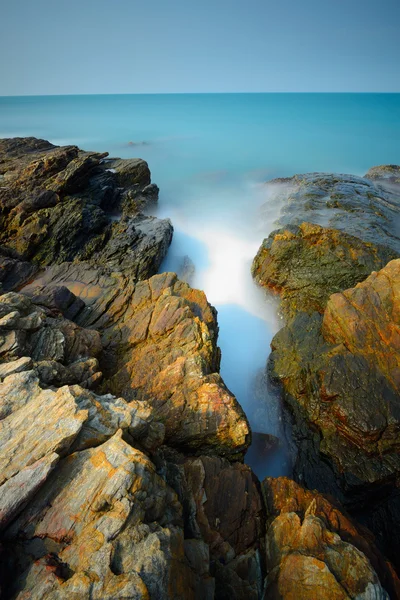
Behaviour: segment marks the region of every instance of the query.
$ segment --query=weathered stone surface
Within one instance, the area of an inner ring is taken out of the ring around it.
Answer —
[[[17,540],[7,561],[18,568],[18,576],[10,584],[16,593],[23,584],[24,592],[15,597],[38,599],[43,597],[66,598],[74,597],[85,598],[141,598],[178,599],[213,598],[209,593],[212,580],[206,573],[197,575],[191,569],[184,553],[181,507],[175,494],[156,473],[153,465],[145,455],[127,444],[117,434],[101,446],[75,453],[61,461],[57,469],[26,509],[5,533],[5,544],[9,544],[8,540]]]
[[[299,226],[291,226],[272,233],[262,244],[253,262],[252,269],[253,276],[258,283],[279,294],[281,299],[281,311],[286,318],[291,318],[299,311],[314,311],[323,312],[330,295],[334,293],[353,286],[367,277],[372,271],[380,269],[390,260],[396,257],[397,253],[384,247],[362,241],[339,230],[325,228],[308,223],[303,223]]]
[[[46,297],[39,293],[35,296],[35,300],[45,302],[42,306],[35,305],[24,295],[11,292],[0,296],[0,363],[0,377],[5,377],[10,374],[34,368],[44,384],[51,385],[79,384],[89,388],[101,379],[97,357],[101,350],[100,334],[96,331],[83,329],[74,323],[60,317],[57,303],[68,313],[76,313],[75,307],[84,307],[84,303],[77,299],[64,288],[69,293],[53,291],[55,298],[52,310],[48,301],[50,294]]]
[[[179,281],[175,274],[162,274],[136,284],[118,274],[106,275],[100,270],[91,269],[84,265],[65,264],[48,269],[39,279],[24,290],[29,295],[34,294],[36,286],[54,287],[61,283],[77,296],[85,301],[86,307],[75,317],[75,321],[85,328],[96,328],[101,332],[104,349],[100,366],[104,375],[103,388],[128,400],[149,401],[158,419],[164,423],[167,444],[196,451],[214,450],[220,454],[239,455],[245,450],[250,440],[250,431],[245,415],[234,397],[226,388],[219,374],[219,350],[217,346],[217,328],[215,311],[208,303],[204,294]]]
[[[266,183],[265,190],[269,198],[263,210],[270,221],[268,213],[272,204],[280,203],[282,210],[276,226],[300,225],[304,222],[310,222],[324,227],[336,229],[375,245],[385,246],[400,255],[400,241],[398,227],[400,212],[400,196],[398,188],[391,188],[377,181],[352,175],[346,175],[327,173],[307,173]]]
[[[270,367],[272,376],[283,384],[285,399],[294,415],[293,434],[298,443],[298,454],[295,466],[296,476],[309,487],[333,494],[346,504],[353,513],[360,516],[375,533],[381,546],[392,560],[397,560],[400,525],[400,500],[397,483],[400,475],[399,442],[400,420],[400,401],[398,381],[398,307],[400,300],[400,260],[395,260],[354,288],[332,296],[323,317],[316,313],[309,315],[301,313],[274,337]]]
[[[32,464],[24,468],[16,474],[8,479],[0,488],[1,492],[0,499],[0,531],[24,508],[24,506],[28,503],[45,481],[50,473],[58,462],[60,456],[56,453],[51,453],[44,456]]]
[[[215,578],[215,598],[241,600],[260,598],[262,593],[263,547],[264,514],[258,482],[248,466],[238,463],[231,464],[225,459],[215,456],[203,456],[196,458],[187,458],[164,447],[159,453],[157,461],[161,460],[160,471],[165,473],[167,482],[175,490],[182,505],[185,528],[185,552],[191,564],[203,565],[201,570],[205,572],[210,559],[210,572]]]
[[[400,260],[393,260],[387,266],[377,273],[372,273],[370,277],[355,287],[330,297],[323,317],[322,331],[325,338],[330,344],[335,345],[343,344],[349,352],[363,356],[368,362],[376,364],[382,373],[395,389],[400,389]]]
[[[44,141],[29,138],[17,140],[0,140],[0,173],[3,177],[0,192],[0,242],[3,246],[0,263],[3,273],[0,277],[5,290],[16,289],[33,275],[35,267],[29,265],[28,260],[40,266],[75,260],[92,260],[96,265],[100,262],[111,269],[125,270],[132,278],[146,278],[156,273],[172,239],[173,227],[168,219],[161,220],[144,215],[140,212],[158,197],[158,188],[150,183],[150,173],[147,163],[140,159],[105,159],[107,154],[84,152],[74,146],[56,147]],[[115,222],[112,217],[120,214],[124,211],[123,221]]]
[[[392,567],[381,554],[374,542],[372,534],[349,517],[338,502],[314,491],[307,490],[285,476],[279,478],[268,478],[263,481],[262,488],[268,518],[267,525],[267,560],[268,570],[274,571],[276,558],[284,569],[272,573],[272,587],[280,583],[287,589],[288,584],[304,586],[306,579],[305,574],[310,565],[313,569],[316,565],[315,559],[305,565],[295,558],[292,565],[299,577],[295,577],[295,572],[291,575],[288,566],[282,564],[282,555],[286,552],[296,552],[296,546],[291,544],[291,539],[299,525],[306,530],[310,524],[304,525],[305,520],[311,515],[321,522],[317,524],[314,519],[310,527],[316,533],[317,543],[311,550],[311,556],[315,558],[315,548],[322,542],[323,538],[345,543],[352,546],[365,556],[371,564],[365,569],[365,561],[361,561],[363,566],[360,572],[350,560],[354,554],[354,550],[339,552],[332,569],[328,566],[333,554],[322,549],[322,556],[317,556],[318,560],[322,558],[335,577],[339,574],[351,577],[350,584],[368,588],[368,581],[374,584],[373,570],[377,573],[382,586],[392,599],[400,596],[400,582]],[[321,570],[315,568],[315,575],[310,578],[315,588],[325,580],[327,570],[320,564]],[[349,591],[340,579],[333,582],[337,590],[338,581],[349,595]],[[307,589],[303,587],[298,593],[298,598],[302,597],[301,593],[307,594]],[[363,573],[369,573],[369,580],[363,582]],[[359,556],[355,552],[355,563],[359,563]],[[293,577],[293,582],[283,581],[288,577]],[[314,597],[325,597],[315,591]],[[330,598],[328,588],[326,597]],[[325,536],[328,531],[333,535]],[[303,576],[299,571],[304,568]],[[309,592],[307,598],[312,597]]]

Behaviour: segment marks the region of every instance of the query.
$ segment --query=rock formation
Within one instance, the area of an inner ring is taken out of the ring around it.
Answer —
[[[386,177],[378,176],[384,168],[376,168],[373,182],[367,179],[317,174],[298,176],[287,181],[281,189],[286,196],[282,220],[288,224],[264,241],[253,264],[253,273],[259,283],[281,295],[285,325],[273,339],[269,370],[271,377],[282,386],[297,452],[294,470],[296,479],[309,487],[334,495],[357,517],[373,530],[382,549],[399,567],[400,499],[398,492],[400,465],[398,452],[400,427],[399,359],[400,259],[390,260],[399,255],[396,222],[400,215],[400,190],[393,185],[386,187]],[[298,223],[305,214],[307,222]]]
[[[121,160],[69,146],[61,148],[34,138],[0,140],[0,284],[0,587],[4,599],[33,600],[50,599],[253,600],[268,598],[373,598],[397,597],[399,584],[396,574],[376,546],[370,533],[350,519],[338,504],[289,480],[267,480],[261,485],[243,459],[252,437],[245,414],[219,374],[220,358],[216,312],[201,291],[195,290],[172,273],[156,274],[173,235],[170,221],[143,214],[157,201],[158,187],[151,183],[149,166],[140,159]],[[384,277],[397,281],[397,261],[392,262],[359,292],[330,296],[340,291],[343,280],[353,286],[393,257],[393,244],[379,248],[330,231],[321,246],[328,254],[340,237],[333,270],[339,274],[318,304],[319,333],[329,358],[362,346],[359,359],[380,369],[381,381],[393,390],[398,377],[398,362],[385,358],[385,344],[395,343],[397,306]],[[387,470],[395,465],[396,403],[388,391],[381,411],[387,422],[379,422],[374,436],[359,442],[367,452],[389,455]],[[358,331],[342,323],[335,313],[344,305],[365,328]],[[363,307],[373,310],[371,295],[376,294],[387,309],[372,325]],[[307,244],[319,232],[311,227],[290,233]],[[340,421],[333,401],[327,424]],[[354,276],[345,265],[351,258],[359,264]],[[276,269],[287,260],[279,250]],[[294,303],[309,305],[300,293]],[[292,293],[288,306],[296,319]],[[322,291],[326,278],[314,283]],[[260,278],[266,277],[261,258]],[[294,360],[293,373],[300,380]],[[278,345],[274,351],[278,368]]]

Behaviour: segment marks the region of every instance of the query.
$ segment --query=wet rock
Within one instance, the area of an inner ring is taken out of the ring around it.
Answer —
[[[272,233],[262,244],[253,262],[252,275],[259,284],[280,294],[281,302],[281,311],[286,318],[291,318],[299,311],[314,311],[323,312],[330,295],[334,293],[353,286],[367,277],[372,271],[380,269],[390,260],[396,257],[397,253],[383,246],[373,244],[348,235],[340,230],[330,229],[303,222],[300,226],[291,226]]]
[[[400,213],[400,198],[398,189],[391,189],[377,181],[352,175],[346,175],[327,173],[308,173],[281,180],[268,182],[265,189],[270,198],[262,210],[268,218],[271,204],[282,206],[281,214],[276,226],[300,225],[304,222],[314,223],[324,227],[336,229],[375,245],[385,246],[400,255],[400,242],[398,228]]]

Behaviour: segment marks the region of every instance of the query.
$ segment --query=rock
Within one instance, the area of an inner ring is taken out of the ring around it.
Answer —
[[[204,294],[179,281],[174,273],[158,275],[135,285],[119,274],[105,275],[103,271],[89,268],[85,264],[77,265],[66,264],[49,269],[39,279],[23,290],[30,295],[35,294],[35,287],[53,287],[62,282],[71,292],[85,301],[87,307],[74,318],[79,325],[86,328],[97,328],[101,333],[104,351],[99,364],[104,376],[102,388],[128,400],[148,401],[158,418],[165,426],[166,442],[176,447],[205,452],[206,448],[223,455],[240,456],[249,445],[250,431],[245,415],[234,397],[226,388],[219,374],[219,350],[217,346],[217,327],[215,311],[208,303]]]
[[[322,326],[322,332],[327,342],[335,346],[343,344],[349,352],[363,356],[370,364],[375,364],[395,390],[400,388],[400,260],[393,260],[387,266],[377,273],[373,273],[366,280],[355,287],[330,297],[324,315]]]
[[[291,226],[272,233],[262,244],[253,262],[252,275],[259,284],[279,293],[281,300],[281,311],[286,318],[291,318],[299,311],[314,311],[323,312],[330,295],[334,293],[353,286],[367,277],[372,271],[380,269],[390,260],[396,257],[396,252],[389,250],[385,247],[362,241],[339,230],[330,229],[303,222],[300,226]]]
[[[397,560],[400,525],[400,498],[397,490],[400,472],[398,448],[398,435],[400,427],[400,401],[398,381],[398,306],[400,299],[400,260],[395,260],[354,288],[330,296],[324,315],[301,313],[274,337],[270,367],[272,376],[283,384],[285,399],[294,415],[293,435],[299,442],[299,450],[295,466],[296,477],[308,486],[335,495],[356,515],[360,516],[375,533],[381,546],[390,558]]]
[[[6,363],[0,364],[0,379],[3,379],[8,376],[22,371],[26,371],[31,369],[33,365],[31,357],[22,357]]]
[[[21,256],[18,253],[4,247],[0,247],[0,293],[7,292],[16,289],[18,289],[31,280],[38,271],[38,267],[29,262],[23,261]]]
[[[4,539],[8,550],[7,561],[8,567],[13,569],[13,580],[8,583],[17,598],[39,599],[45,597],[70,598],[143,598],[178,599],[213,598],[214,580],[210,577],[206,550],[202,566],[191,565],[184,552],[193,557],[184,541],[183,533],[182,510],[176,495],[156,472],[148,457],[122,440],[121,433],[117,433],[102,445],[75,453],[62,460],[30,504],[5,532]]]
[[[210,572],[215,578],[215,597],[235,600],[256,599],[261,597],[263,583],[262,578],[263,563],[261,538],[264,525],[264,514],[258,482],[248,466],[238,463],[231,464],[225,459],[214,456],[202,456],[195,458],[187,458],[164,447],[158,451],[157,461],[162,461],[159,470],[165,474],[167,482],[177,493],[184,510],[183,515],[186,535],[185,552],[191,565],[201,566],[201,572],[205,572],[210,559]]]
[[[43,141],[35,141],[29,138],[17,141],[2,140],[0,147],[0,172],[3,176],[3,184],[0,190],[0,221],[1,227],[0,240],[6,255],[0,259],[4,266],[3,285],[4,290],[15,289],[27,281],[36,269],[27,262],[44,266],[65,261],[92,260],[96,266],[100,262],[110,269],[126,270],[133,277],[146,278],[156,273],[171,241],[173,229],[170,221],[143,215],[140,211],[148,207],[158,198],[158,187],[150,183],[150,172],[146,163],[140,159],[105,159],[107,154],[84,152],[74,146],[56,147]],[[113,223],[112,214],[123,210],[125,217],[120,223]]]
[[[382,165],[371,168],[366,174],[365,178],[373,181],[377,181],[381,183],[400,184],[400,165]]]
[[[304,222],[310,222],[325,227],[339,230],[375,245],[384,246],[400,255],[400,242],[397,225],[400,214],[399,192],[370,179],[349,175],[325,173],[307,173],[282,180],[274,180],[266,184],[265,190],[270,198],[261,211],[270,222],[269,212],[271,205],[276,206],[277,202],[282,207],[277,226],[285,228],[289,225],[300,225]]]
[[[371,533],[351,519],[337,502],[314,491],[307,490],[286,477],[264,479],[262,489],[267,511],[267,562],[269,573],[267,577],[267,590],[274,596],[271,591],[278,584],[282,596],[289,595],[290,587],[297,586],[296,597],[318,597],[325,598],[335,597],[329,586],[329,580],[340,597],[340,587],[344,588],[348,597],[354,597],[355,589],[369,597],[366,591],[376,590],[377,597],[386,597],[376,580],[374,572],[378,574],[381,585],[393,599],[400,596],[400,582],[392,567],[381,554],[375,544]],[[294,555],[298,550],[309,558],[305,561]],[[315,591],[313,596],[305,585],[307,581]],[[294,554],[290,559],[285,562],[284,555],[290,553]],[[337,552],[336,557],[329,548],[330,544]],[[343,543],[341,551],[338,546]],[[305,573],[309,574],[306,580]]]
[[[117,182],[120,187],[131,187],[137,184],[145,187],[151,183],[151,175],[147,162],[139,158],[125,159],[120,159],[116,158],[114,159],[108,159],[106,162],[107,168],[115,171]]]
[[[168,218],[162,220],[149,216],[140,215],[133,218],[124,218],[113,224],[110,240],[103,247],[96,252],[96,264],[104,264],[112,270],[128,273],[130,277],[138,280],[145,279],[150,275],[157,272],[172,240],[173,228]],[[83,254],[82,258],[90,258],[93,253]]]
[[[43,293],[36,294],[35,299],[47,303],[47,312],[34,304],[24,295],[11,292],[0,296],[0,348],[0,377],[5,377],[10,374],[34,368],[39,376],[42,383],[46,385],[71,385],[77,383],[90,388],[102,378],[97,358],[102,350],[98,331],[83,329],[72,322],[60,317],[58,308],[52,310],[48,301],[50,296],[53,295],[53,306],[58,304],[66,314],[75,313],[77,307],[85,307],[84,303],[74,297],[65,287],[63,292],[59,287],[57,292],[54,288],[45,299]]]
[[[28,503],[34,496],[37,491],[43,484],[59,460],[59,456],[56,452],[47,454],[32,464],[27,466],[10,478],[1,486],[0,509],[0,530],[2,530]]]

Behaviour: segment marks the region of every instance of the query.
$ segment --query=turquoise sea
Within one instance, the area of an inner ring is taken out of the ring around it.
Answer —
[[[330,171],[363,175],[372,165],[400,163],[400,94],[173,94],[169,95],[131,95],[20,97],[0,97],[0,137],[33,136],[44,138],[56,144],[75,144],[86,150],[108,151],[111,156],[130,157],[139,156],[147,160],[152,172],[152,180],[160,186],[159,215],[171,217],[175,229],[174,240],[162,269],[177,270],[187,255],[195,265],[194,286],[202,288],[218,310],[222,356],[221,372],[229,388],[234,392],[246,411],[254,431],[274,434],[281,438],[279,405],[262,378],[272,336],[279,327],[275,303],[253,284],[250,274],[250,264],[262,240],[272,230],[280,209],[266,194],[262,182],[272,178],[312,171]],[[289,469],[282,447],[271,460],[264,461],[252,450],[247,458],[259,476],[283,474]],[[257,210],[265,201],[270,203],[269,217],[260,222]]]

